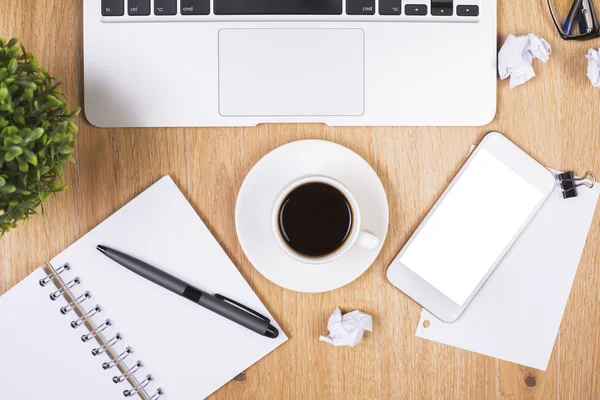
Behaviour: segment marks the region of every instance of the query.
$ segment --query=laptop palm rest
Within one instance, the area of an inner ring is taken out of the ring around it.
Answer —
[[[359,116],[364,113],[365,95],[364,44],[364,33],[362,29],[221,29],[219,33],[219,113],[223,116]]]

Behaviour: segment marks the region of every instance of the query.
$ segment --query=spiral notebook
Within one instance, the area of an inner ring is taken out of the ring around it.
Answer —
[[[39,268],[0,298],[0,399],[116,399],[123,398],[162,399],[198,399],[206,397],[287,340],[286,336],[170,178],[164,177],[44,266]],[[235,324],[132,273],[95,250],[97,243],[121,249],[207,292],[217,292],[236,300],[269,317],[281,333],[277,339],[266,338]]]

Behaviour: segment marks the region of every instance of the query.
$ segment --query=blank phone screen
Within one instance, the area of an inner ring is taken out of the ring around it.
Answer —
[[[543,193],[482,147],[474,157],[451,189],[404,252],[399,261],[459,306],[463,305],[529,218],[544,197]]]

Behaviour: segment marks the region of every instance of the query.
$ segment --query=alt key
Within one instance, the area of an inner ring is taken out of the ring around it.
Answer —
[[[379,0],[379,14],[382,15],[400,15],[401,13],[401,0]]]
[[[176,15],[177,11],[177,0],[154,0],[154,11],[155,15]]]

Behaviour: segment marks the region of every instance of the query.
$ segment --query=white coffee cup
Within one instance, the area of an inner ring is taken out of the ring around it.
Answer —
[[[354,196],[348,188],[337,180],[324,176],[306,176],[291,182],[285,186],[277,197],[272,208],[272,231],[277,242],[284,252],[292,258],[298,261],[308,264],[323,264],[331,262],[343,256],[354,246],[359,246],[368,250],[373,250],[377,249],[380,243],[380,239],[375,235],[365,230],[361,230],[362,222],[360,209]],[[299,253],[290,247],[285,240],[281,232],[279,220],[281,207],[288,196],[293,190],[301,186],[310,183],[323,183],[335,188],[343,194],[348,202],[352,213],[352,227],[345,241],[337,250],[324,256],[309,256]]]

